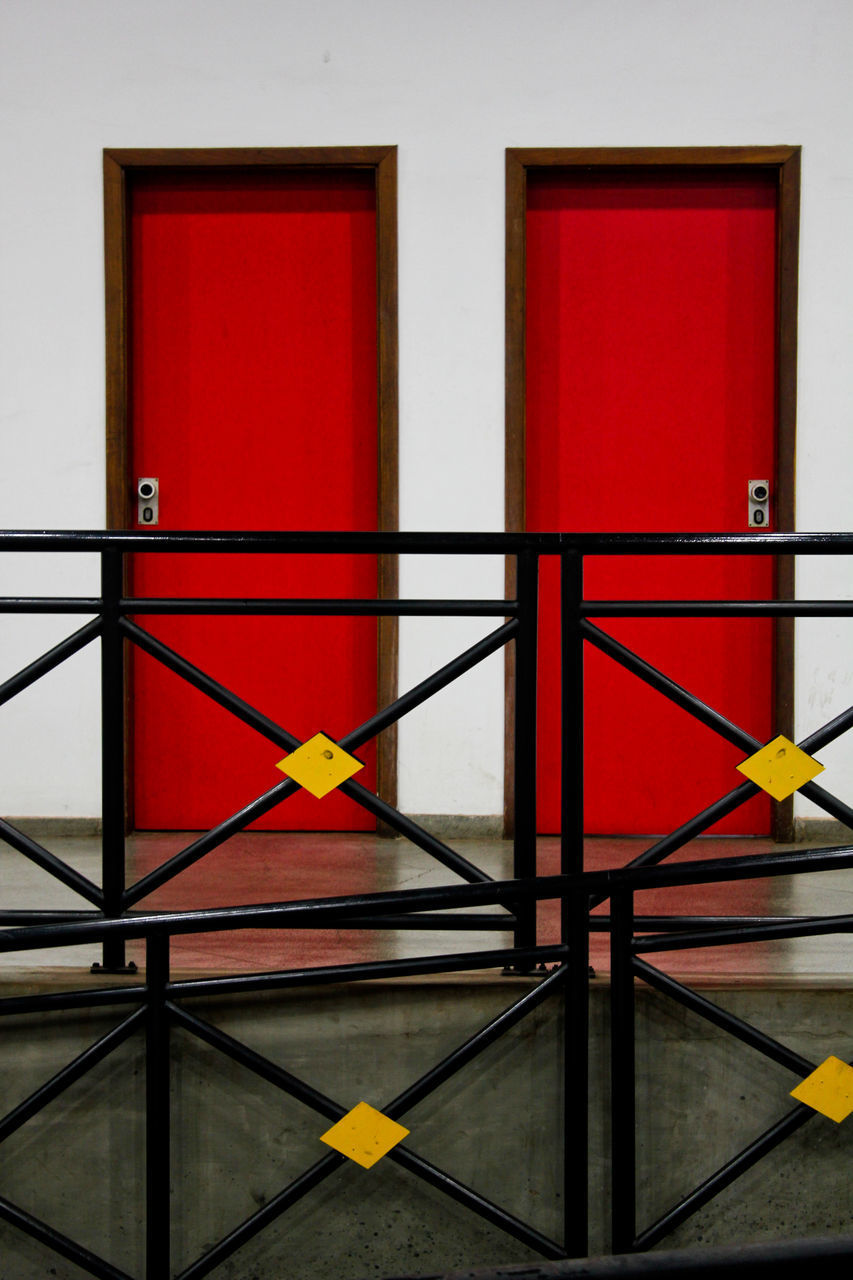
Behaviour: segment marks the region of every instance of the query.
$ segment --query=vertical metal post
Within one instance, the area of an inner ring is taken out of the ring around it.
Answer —
[[[633,923],[633,891],[616,888],[611,897],[611,1062],[612,1252],[621,1253],[632,1250],[636,1234],[636,1182],[634,984],[632,959]]]
[[[102,880],[105,914],[109,917],[118,917],[122,911],[125,880],[125,688],[123,640],[119,627],[119,602],[123,593],[123,557],[118,549],[101,552],[101,585],[103,617],[101,676],[102,756]],[[125,966],[125,944],[123,939],[109,938],[103,944],[103,966],[92,966],[112,971],[135,971],[136,965]]]
[[[538,584],[538,553],[525,550],[517,555],[517,597],[519,605],[519,629],[516,635],[515,746],[514,767],[515,789],[514,871],[515,878],[531,878],[536,876],[536,775]],[[515,931],[515,946],[520,947],[534,946],[536,942],[536,901],[515,904],[518,921]]]
[[[589,975],[589,894],[576,892],[561,902],[561,942],[568,947],[569,980],[565,992],[565,1017],[564,1081],[566,1121],[571,1115],[571,1130],[567,1129],[564,1146],[565,1249],[569,1256],[586,1257],[588,1245]],[[584,815],[583,810],[583,639],[579,628],[583,573],[582,555],[576,551],[561,554],[561,873],[570,874],[583,870]]]
[[[583,872],[584,864],[584,698],[583,638],[580,629],[580,609],[583,597],[583,558],[580,552],[572,551],[561,554],[561,869],[563,874]]]
[[[171,1273],[170,1268],[170,1075],[169,1016],[165,1006],[165,987],[169,977],[169,936],[147,938],[146,947],[147,1019],[146,1028],[146,1280],[167,1280]]]
[[[576,891],[562,905],[564,941],[569,946],[568,959],[569,973],[564,996],[564,1110],[565,1120],[564,1149],[564,1245],[568,1257],[586,1257],[588,1250],[588,1170],[589,1054],[588,894]]]

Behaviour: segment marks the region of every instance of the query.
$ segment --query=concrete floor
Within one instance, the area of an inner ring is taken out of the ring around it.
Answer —
[[[303,899],[459,883],[455,877],[405,840],[383,840],[370,835],[259,832],[238,835],[139,904],[154,909],[192,908]],[[175,939],[172,958],[174,972],[242,972],[269,968],[328,964],[499,947],[509,944],[509,934],[476,932],[335,931],[249,931]],[[656,963],[671,973],[709,981],[798,982],[837,986],[853,985],[853,964],[848,937],[841,935],[658,955]],[[637,911],[646,914],[749,915],[799,915],[853,912],[853,870],[723,885],[663,890],[637,895]],[[87,905],[11,848],[2,853],[2,905],[7,908],[71,908]],[[100,955],[96,945],[0,956],[0,970],[10,979],[24,971],[85,970]],[[183,833],[143,833],[129,840],[128,881],[132,882],[182,849],[193,837]],[[499,879],[511,876],[512,854],[508,841],[457,839],[450,842],[464,856]],[[596,837],[586,840],[587,867],[594,870],[624,865],[651,843],[640,839]],[[704,838],[676,854],[678,860],[762,853],[783,848],[761,839]],[[82,873],[100,882],[100,840],[55,836],[44,844]],[[539,906],[539,943],[558,940],[558,904],[548,901]],[[540,874],[558,871],[558,839],[544,836],[537,847]],[[593,934],[591,959],[598,976],[608,975],[607,938]],[[141,942],[128,949],[139,964],[144,956]]]

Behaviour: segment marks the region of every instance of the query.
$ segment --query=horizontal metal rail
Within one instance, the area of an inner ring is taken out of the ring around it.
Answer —
[[[9,530],[0,533],[0,549],[5,552],[63,552],[88,553],[115,550],[132,553],[337,554],[517,555],[526,551],[545,555],[566,552],[602,556],[673,554],[678,555],[843,555],[853,553],[853,534],[836,532],[650,533],[489,532],[209,531],[168,532]]]
[[[853,1263],[853,1236],[846,1236],[718,1247],[703,1246],[656,1252],[651,1255],[623,1254],[606,1257],[525,1264],[522,1271],[518,1266],[477,1267],[475,1280],[627,1280],[643,1280],[647,1277],[670,1277],[696,1276],[698,1280],[729,1280],[734,1277],[750,1280],[800,1280],[807,1273],[838,1280],[847,1280]],[[428,1280],[460,1280],[460,1271],[431,1275]],[[400,1273],[384,1280],[407,1280]]]
[[[514,600],[416,599],[241,599],[146,599],[122,598],[119,607],[123,614],[150,615],[172,615],[307,616],[449,616],[494,617],[513,616],[519,612],[518,602]]]
[[[640,617],[659,618],[691,618],[736,617],[740,618],[809,617],[853,617],[853,601],[824,601],[799,599],[795,601],[695,601],[691,600],[667,601],[621,601],[587,600],[579,611],[582,618]]]
[[[215,616],[449,616],[494,617],[513,616],[519,612],[516,600],[402,599],[345,599],[323,598],[291,599],[229,598],[206,599],[121,597],[118,610],[124,615]],[[94,597],[7,597],[0,599],[0,613],[43,614],[98,613],[102,606],[101,598]]]
[[[23,951],[77,945],[109,937],[134,938],[274,927],[321,928],[344,924],[348,927],[376,927],[374,922],[403,913],[420,913],[475,906],[506,905],[516,901],[559,899],[575,893],[608,895],[615,889],[638,891],[691,884],[705,884],[846,869],[853,866],[853,844],[829,848],[694,861],[654,866],[630,866],[593,872],[538,877],[527,880],[506,880],[379,893],[228,907],[130,914],[114,918],[79,919],[0,930],[0,951]],[[817,930],[814,918],[796,918],[785,934],[793,937],[798,927],[804,936]],[[828,917],[827,933],[837,920],[839,931],[846,931],[850,916]],[[720,936],[722,930],[709,931],[709,946]],[[762,940],[762,926],[755,925],[756,940]],[[480,916],[466,917],[466,928]],[[494,917],[504,925],[507,917]]]

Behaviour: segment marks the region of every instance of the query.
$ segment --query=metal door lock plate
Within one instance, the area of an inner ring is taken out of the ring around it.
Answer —
[[[770,488],[768,480],[758,479],[748,481],[748,527],[753,528],[769,528],[769,516]]]
[[[137,520],[139,524],[145,526],[159,524],[159,480],[154,477],[140,477],[137,481]]]

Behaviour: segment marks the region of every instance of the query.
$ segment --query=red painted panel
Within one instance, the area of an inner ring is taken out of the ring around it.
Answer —
[[[530,529],[637,531],[741,531],[747,528],[747,481],[775,475],[776,190],[772,176],[738,171],[668,171],[652,174],[543,172],[530,174],[527,221],[527,524]],[[734,765],[744,756],[596,651],[587,648],[586,813],[588,832],[653,833],[670,830],[738,784]],[[635,621],[600,625],[762,740],[771,737],[772,623],[764,621]],[[598,598],[759,598],[773,596],[771,560],[722,558],[589,561],[585,593]],[[558,589],[556,565],[545,565],[542,590],[543,638],[540,665],[540,830],[559,829],[558,732],[559,665],[555,626]],[[714,830],[758,834],[769,830],[769,801],[759,796]]]
[[[372,174],[343,171],[160,173],[134,180],[130,218],[132,441],[131,477],[159,476],[161,529],[376,529],[377,468],[375,192]],[[376,710],[376,623],[370,619],[146,619],[140,623],[303,740],[320,729],[339,738]],[[274,764],[284,753],[139,652],[133,664],[135,815],[139,829],[200,829],[214,824],[282,779]],[[132,588],[141,595],[275,596],[376,596],[376,568],[369,557],[149,556],[134,563]],[[302,791],[260,821],[263,827],[294,829],[370,829],[372,817],[336,791],[319,802]],[[359,780],[376,785],[373,748]]]

